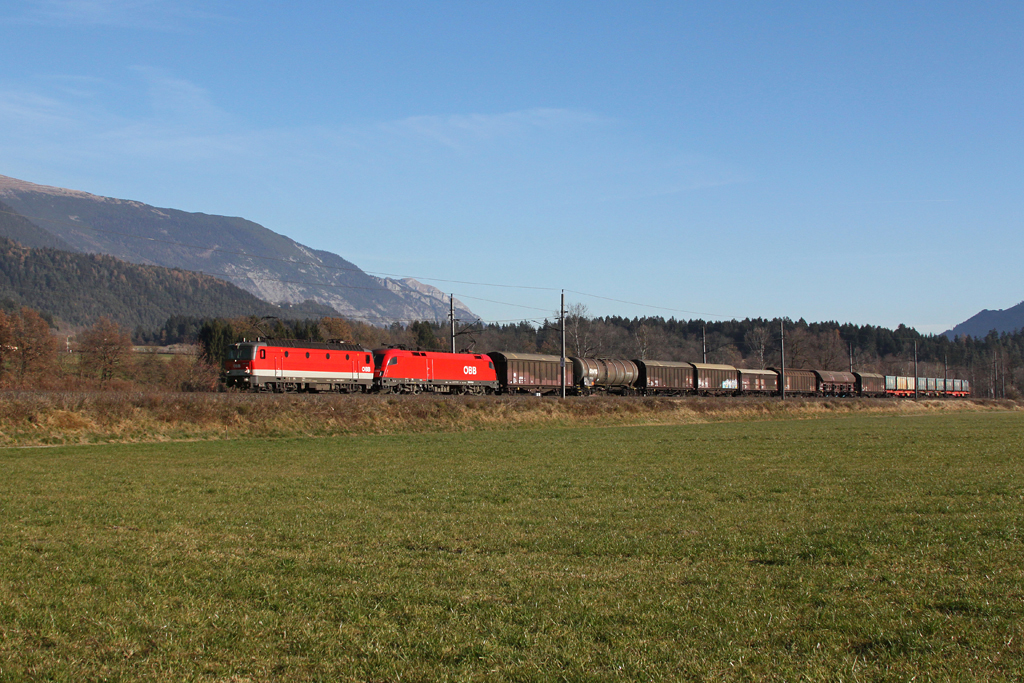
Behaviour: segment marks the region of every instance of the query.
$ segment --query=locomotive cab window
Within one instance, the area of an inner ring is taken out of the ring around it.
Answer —
[[[260,349],[260,357],[261,359],[265,359],[266,357],[266,349]]]
[[[255,347],[252,345],[237,345],[230,347],[227,351],[226,360],[254,360]]]
[[[388,365],[396,365],[399,357],[395,356],[389,360]]]

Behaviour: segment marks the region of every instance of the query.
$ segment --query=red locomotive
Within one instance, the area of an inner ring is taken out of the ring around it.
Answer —
[[[383,393],[419,393],[423,391],[439,393],[480,394],[494,393],[498,387],[496,372],[490,357],[481,354],[414,351],[393,348],[374,351],[375,379],[375,389]]]
[[[366,392],[371,389],[374,375],[372,357],[368,350],[357,344],[338,342],[305,342],[294,340],[267,340],[237,343],[229,347],[224,367],[228,387],[279,392],[304,391]]]

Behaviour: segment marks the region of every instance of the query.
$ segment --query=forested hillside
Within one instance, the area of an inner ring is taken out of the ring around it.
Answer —
[[[162,208],[140,202],[92,195],[81,191],[39,185],[0,175],[0,196],[9,211],[16,212],[26,219],[17,232],[0,233],[29,246],[47,246],[85,253],[105,254],[135,264],[153,264],[208,274],[230,282],[265,301],[298,305],[311,299],[353,318],[377,321],[424,319],[445,320],[449,310],[449,297],[438,289],[412,280],[374,277],[337,254],[308,247],[247,219]],[[352,229],[348,243],[363,250],[373,237],[362,230]],[[455,309],[461,318],[476,318],[464,304],[456,300]],[[47,234],[61,243],[40,242]]]
[[[74,251],[64,240],[41,228],[16,212],[12,207],[0,201],[0,237],[6,237],[28,247],[45,247],[70,251]]]
[[[337,314],[329,307],[310,302],[288,307],[278,307],[263,301],[231,284],[203,274],[176,269],[130,264],[108,256],[82,254],[46,248],[29,248],[0,237],[0,297],[8,308],[27,306],[72,326],[88,326],[105,316],[129,329],[154,329],[164,324],[171,316],[182,315],[205,317],[259,316],[318,317]]]

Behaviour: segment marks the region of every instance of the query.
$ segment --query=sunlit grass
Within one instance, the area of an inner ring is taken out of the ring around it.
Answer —
[[[1017,414],[958,414],[628,428],[568,429],[13,450],[0,451],[0,680],[642,680],[646,679],[1013,680],[1024,674],[1024,519],[1024,420]]]

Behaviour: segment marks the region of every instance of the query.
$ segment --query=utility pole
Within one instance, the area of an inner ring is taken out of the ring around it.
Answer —
[[[451,345],[451,352],[456,353],[455,332],[454,303],[454,296],[452,292],[450,295],[450,310],[449,315],[450,323]]]
[[[780,318],[780,323],[781,367],[780,380],[779,378],[781,393],[781,400],[784,401],[786,396],[785,365],[784,336],[784,320]]]
[[[706,325],[702,325],[702,361],[705,365],[707,363],[706,350]]]
[[[561,372],[561,377],[560,381],[561,387],[561,395],[562,399],[566,399],[566,383],[565,379],[566,363],[566,352],[565,354],[566,344],[565,315],[565,302],[564,289],[562,289],[561,294],[560,322],[561,334],[561,360],[560,364]]]
[[[849,342],[849,355],[850,373],[854,373],[853,351],[852,346],[852,342]]]
[[[918,360],[917,341],[915,338],[914,345],[914,382],[915,386],[914,391],[914,396],[915,402],[919,397],[919,381],[920,379],[918,375]]]

